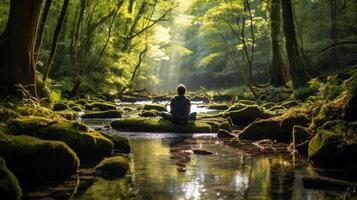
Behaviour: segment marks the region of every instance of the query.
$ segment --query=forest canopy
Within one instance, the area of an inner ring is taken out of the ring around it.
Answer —
[[[42,4],[38,14],[39,19],[34,47],[36,79],[42,87],[61,90],[67,96],[90,94],[102,94],[108,96],[120,95],[124,92],[145,88],[151,91],[170,91],[180,82],[187,84],[192,89],[205,88],[215,90],[246,86],[251,90],[265,85],[302,87],[311,78],[333,71],[343,70],[355,64],[357,60],[355,47],[356,35],[357,6],[355,0],[330,0],[326,1],[316,0],[291,1],[267,0],[167,0],[163,1],[155,0],[87,0],[73,1],[63,0],[55,1],[47,0]],[[10,0],[2,0],[0,6],[0,33],[4,33],[10,10]]]

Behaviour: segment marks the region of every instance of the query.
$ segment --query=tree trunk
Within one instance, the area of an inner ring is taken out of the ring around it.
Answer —
[[[35,62],[34,50],[36,38],[36,33],[43,0],[11,0],[10,5],[10,10],[9,19],[5,31],[0,37],[0,94],[5,96],[8,95],[18,94],[16,86],[17,84],[21,84],[27,88],[27,89],[32,95],[37,96],[36,88],[35,69]]]
[[[282,56],[280,43],[281,31],[281,18],[280,13],[281,15],[280,8],[281,8],[280,4],[280,0],[272,0],[271,3],[271,10],[270,14],[271,20],[271,33],[272,55],[272,61],[270,70],[271,80],[271,84],[278,87],[280,86],[284,86],[286,83],[285,68]]]
[[[40,48],[42,43],[43,35],[47,19],[48,14],[52,3],[52,0],[46,0],[45,6],[43,10],[41,18],[37,32],[35,47],[34,51],[35,57],[35,63],[37,63],[37,61],[39,53]]]
[[[62,8],[61,13],[58,20],[54,34],[52,43],[51,48],[51,52],[49,57],[44,68],[43,79],[43,83],[45,83],[48,77],[56,52],[57,48],[57,44],[59,36],[64,20],[66,12],[69,2],[69,0],[64,0]]]
[[[291,0],[281,0],[282,6],[284,27],[284,31],[286,40],[286,48],[288,56],[289,62],[289,70],[292,81],[292,84],[294,89],[305,86],[309,80],[308,74],[306,73],[304,63],[302,58],[300,54],[298,44],[296,39],[296,35],[294,22],[292,5]]]

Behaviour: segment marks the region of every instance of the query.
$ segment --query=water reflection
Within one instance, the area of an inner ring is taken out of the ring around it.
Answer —
[[[203,199],[207,200],[212,199],[306,199],[314,197],[319,197],[320,192],[305,190],[294,172],[298,172],[299,176],[306,175],[305,165],[294,169],[292,162],[282,158],[262,157],[257,158],[248,156],[238,150],[211,140],[190,137],[190,138],[153,139],[141,138],[135,138],[131,140],[133,151],[132,157],[133,161],[133,180],[138,192],[137,198],[148,200],[152,199],[159,200],[164,200],[177,199],[184,200],[189,199],[196,200]],[[188,150],[180,146],[187,147],[198,148],[201,143],[203,148],[215,153],[212,155],[190,155],[190,161],[185,163],[185,171],[178,170],[177,162],[171,158],[177,154],[176,150],[181,148],[184,152]]]

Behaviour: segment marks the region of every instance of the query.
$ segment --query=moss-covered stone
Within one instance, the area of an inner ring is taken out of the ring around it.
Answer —
[[[143,110],[139,115],[139,116],[144,117],[154,117],[159,116],[160,112],[155,110]]]
[[[187,133],[204,133],[211,132],[211,128],[208,124],[200,122],[189,122],[185,125],[177,125],[169,121],[164,119],[152,118],[126,118],[128,119],[124,119],[113,121],[110,125],[115,129],[128,131],[151,132],[164,132]]]
[[[116,156],[114,157],[106,158],[99,163],[95,168],[96,174],[105,178],[112,178],[121,177],[125,175],[128,172],[129,168],[129,164],[126,158],[125,158],[121,156]]]
[[[17,179],[13,173],[7,168],[6,163],[4,159],[0,157],[0,191],[1,197],[2,199],[17,200],[21,200],[22,198],[22,190],[19,184]]]
[[[131,148],[129,142],[129,140],[125,137],[116,134],[108,133],[101,133],[103,136],[109,139],[113,142],[114,146],[114,149],[120,152],[125,153],[129,153],[131,152]]]
[[[232,127],[228,120],[227,121],[220,124],[219,129],[221,129],[225,130],[229,132],[232,131]]]
[[[20,115],[14,111],[10,109],[4,107],[0,107],[0,121],[2,122],[6,122],[11,119],[19,117]]]
[[[160,111],[158,112],[163,112],[167,111],[166,107],[164,105],[158,104],[145,104],[143,108],[143,110],[147,110],[147,111],[151,110]]]
[[[85,107],[86,110],[90,110],[103,111],[113,110],[117,110],[117,106],[114,104],[106,102],[93,102],[95,103],[86,104]]]
[[[78,115],[79,114],[75,111],[71,110],[66,110],[62,111],[56,111],[57,115],[58,114],[64,118],[68,120],[76,120],[76,119]]]
[[[89,103],[87,100],[83,99],[78,99],[80,100],[74,101],[77,103],[83,106],[84,106]]]
[[[329,130],[322,129],[318,129],[317,133],[311,140],[309,144],[308,153],[309,158],[315,163],[313,164],[322,165],[335,165],[348,166],[352,164],[356,164],[357,162],[354,155],[357,155],[357,143],[356,139],[352,139],[352,140],[345,136],[341,133],[337,133]]]
[[[53,106],[53,111],[61,111],[65,110],[69,108],[67,104],[64,102],[57,102],[59,103],[55,103]]]
[[[208,104],[207,107],[208,109],[221,110],[226,110],[230,107],[229,104],[222,103],[220,104]]]
[[[76,152],[78,156],[83,162],[100,160],[100,159],[111,154],[113,147],[113,143],[109,139],[90,129],[88,127],[81,123],[73,121],[61,120],[50,120],[40,117],[29,116],[31,117],[26,117],[20,118],[13,120],[9,123],[9,129],[12,134],[24,134],[36,137],[41,139],[61,141],[65,142],[69,146]]]
[[[238,137],[242,139],[257,140],[267,139],[276,140],[282,142],[290,142],[292,139],[292,130],[295,125],[306,126],[309,122],[309,120],[305,114],[301,113],[288,113],[288,114],[281,116],[268,119],[259,120],[255,121],[246,127],[244,129]]]
[[[310,124],[310,128],[312,129],[316,129],[316,128],[321,126],[326,122],[332,120],[340,119],[342,118],[341,116],[343,112],[343,107],[345,103],[346,99],[344,98],[340,98],[326,104],[321,107],[319,112],[317,116],[316,116],[312,119],[312,123]]]
[[[94,111],[88,112],[82,115],[81,118],[83,119],[98,118],[102,119],[111,118],[121,118],[122,116],[122,112],[118,110],[109,110],[107,111]]]
[[[257,119],[266,119],[272,117],[273,115],[267,112],[262,108],[258,106],[249,106],[244,108],[243,108],[240,110],[226,112],[225,115],[226,116],[230,117],[235,125],[247,125],[251,123]]]
[[[0,133],[0,156],[6,160],[8,165],[17,175],[26,176],[33,176],[47,174],[50,176],[55,176],[63,174],[71,174],[75,173],[79,166],[79,160],[76,154],[65,143],[58,141],[41,140],[33,137],[21,135],[22,136],[16,136]]]
[[[70,108],[74,111],[79,112],[83,111],[83,108],[79,106],[74,106]]]

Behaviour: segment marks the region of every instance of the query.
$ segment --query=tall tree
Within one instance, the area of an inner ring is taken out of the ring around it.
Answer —
[[[286,82],[286,78],[285,73],[286,68],[284,65],[283,59],[281,51],[281,45],[280,41],[281,37],[281,11],[280,0],[271,0],[270,21],[271,19],[271,38],[272,54],[271,69],[270,67],[271,84],[274,86],[284,86]]]
[[[299,48],[296,37],[295,27],[294,23],[293,10],[291,0],[281,0],[282,5],[284,30],[286,41],[286,48],[288,56],[289,62],[289,70],[292,82],[293,88],[297,88],[302,87],[306,85],[309,79],[308,75],[305,70],[304,62],[300,53]]]
[[[36,34],[43,0],[11,0],[10,5],[10,13],[6,28],[2,35],[0,37],[0,95],[6,95],[17,94],[16,84],[21,84],[27,88],[34,96],[37,96],[36,88],[35,69],[35,58],[34,51],[36,39]]]

